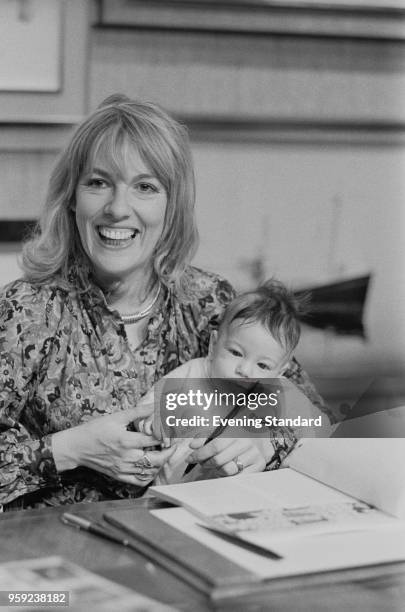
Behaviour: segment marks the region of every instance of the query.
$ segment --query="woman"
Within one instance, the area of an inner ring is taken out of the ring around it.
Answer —
[[[128,430],[128,425],[143,414],[135,407],[139,398],[162,376],[188,359],[206,354],[211,330],[217,327],[222,311],[234,294],[229,284],[215,275],[187,266],[196,249],[197,234],[194,222],[194,181],[190,150],[185,129],[154,104],[134,102],[120,95],[109,97],[77,130],[52,173],[46,204],[36,232],[23,250],[24,278],[5,287],[0,302],[0,501],[6,509],[134,496],[140,495],[173,450],[148,450],[157,442],[149,436]],[[262,470],[265,466],[263,456],[250,440],[220,439],[198,449],[202,442],[196,440],[193,460],[217,465],[223,475],[238,472],[236,462],[241,453],[251,470]],[[300,386],[310,388],[295,363],[293,375]],[[283,440],[274,442],[275,451],[285,450]]]

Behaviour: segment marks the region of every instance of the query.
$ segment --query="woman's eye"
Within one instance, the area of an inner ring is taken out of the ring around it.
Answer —
[[[92,188],[99,189],[103,189],[108,187],[108,184],[104,179],[93,177],[89,179],[88,179],[86,183],[87,186]]]
[[[154,185],[149,183],[139,183],[135,186],[139,191],[140,192],[144,194],[149,194],[156,193],[158,192],[158,188]]]

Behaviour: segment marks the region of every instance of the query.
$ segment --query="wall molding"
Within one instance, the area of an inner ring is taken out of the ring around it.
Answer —
[[[76,124],[81,120],[81,117],[71,118],[61,122],[55,122],[54,118],[53,120],[34,121],[30,120],[9,122],[0,122],[0,151],[19,151],[42,152],[57,151],[61,150],[68,141]]]
[[[362,4],[339,5],[331,1],[308,0],[301,2],[265,2],[194,0],[99,0],[99,9],[94,25],[100,28],[130,28],[154,30],[170,30],[174,32],[214,32],[255,36],[271,35],[309,37],[313,38],[328,37],[343,39],[372,39],[405,40],[405,7],[393,2],[392,6],[384,7],[374,0],[366,5]]]
[[[328,145],[361,146],[405,146],[405,122],[397,121],[392,121],[328,120],[289,119],[285,120],[276,119],[264,119],[216,117],[183,116],[176,117],[189,128],[191,139],[198,141],[217,141],[238,142],[289,143],[309,145],[316,145],[323,144]]]
[[[257,118],[245,116],[218,116],[194,114],[193,115],[177,114],[175,118],[187,125],[192,141],[223,142],[232,142],[243,143],[247,142],[311,144],[390,146],[405,146],[405,121],[382,121],[336,120]],[[68,122],[55,124],[34,122],[14,123],[0,122],[0,151],[43,152],[59,152],[67,143],[81,117],[74,121],[72,117]]]

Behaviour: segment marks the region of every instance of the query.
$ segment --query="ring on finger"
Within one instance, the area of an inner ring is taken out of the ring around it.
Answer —
[[[240,474],[244,469],[244,465],[237,456],[234,460],[235,465],[237,469],[237,474]]]
[[[147,468],[152,468],[153,466],[152,462],[146,452],[145,451],[142,457],[142,458],[138,460],[133,462],[133,465],[137,468],[142,468],[140,469]]]
[[[142,463],[145,468],[152,468],[153,466],[152,462],[147,454],[146,450],[145,452],[144,450],[143,456],[141,460]]]

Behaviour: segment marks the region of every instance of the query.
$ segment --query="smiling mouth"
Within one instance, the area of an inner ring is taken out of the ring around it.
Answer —
[[[98,234],[101,240],[106,246],[119,247],[125,247],[132,243],[132,242],[140,232],[138,229],[132,228],[115,228],[104,226],[98,226],[97,229]]]

